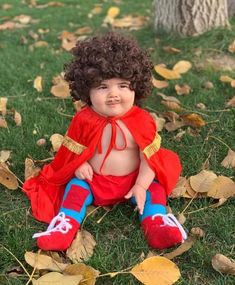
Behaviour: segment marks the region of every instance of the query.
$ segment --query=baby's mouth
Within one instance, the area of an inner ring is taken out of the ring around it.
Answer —
[[[120,103],[120,101],[115,101],[117,100],[113,101],[109,101],[105,103],[108,105],[115,105]]]

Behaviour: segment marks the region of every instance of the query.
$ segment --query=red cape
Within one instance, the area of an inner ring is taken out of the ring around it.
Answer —
[[[181,170],[181,165],[177,154],[169,150],[160,147],[160,137],[157,133],[156,123],[148,112],[135,106],[133,106],[124,116],[108,118],[98,114],[89,107],[85,107],[75,115],[69,127],[63,143],[52,162],[44,166],[38,176],[26,180],[23,186],[23,190],[31,201],[31,205],[34,217],[39,220],[49,223],[53,217],[57,214],[60,206],[64,191],[65,186],[74,175],[75,170],[83,163],[91,158],[100,142],[104,127],[109,123],[117,119],[122,121],[129,130],[140,149],[144,154],[150,166],[156,173],[156,178],[165,188],[168,196],[177,183]]]

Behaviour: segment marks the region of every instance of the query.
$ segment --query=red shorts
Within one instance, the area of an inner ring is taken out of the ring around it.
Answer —
[[[94,200],[93,199],[93,204],[99,206],[112,205],[117,203],[127,201],[124,197],[134,185],[137,177],[138,175],[139,169],[138,169],[133,172],[127,175],[123,176],[115,176],[109,175],[105,176],[94,173],[92,181],[87,181],[91,188]]]

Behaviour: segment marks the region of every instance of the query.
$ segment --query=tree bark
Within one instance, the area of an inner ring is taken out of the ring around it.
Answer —
[[[182,35],[187,36],[195,36],[203,33],[215,27],[224,26],[229,26],[228,17],[228,11],[227,0],[154,0],[153,4],[155,12],[155,18],[154,25],[155,31],[163,30],[176,32]]]
[[[228,16],[231,17],[235,15],[235,0],[228,0]]]

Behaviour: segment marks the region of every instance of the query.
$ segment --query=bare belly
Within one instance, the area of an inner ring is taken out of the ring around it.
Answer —
[[[105,156],[105,154],[101,153],[103,154],[95,153],[95,154],[89,161],[94,171],[95,172],[99,174],[106,175],[124,176],[134,171],[138,168],[140,163],[139,152],[138,148],[133,148],[135,149],[126,149],[121,151],[113,150],[110,153],[106,159],[102,168],[100,172],[100,169]]]

